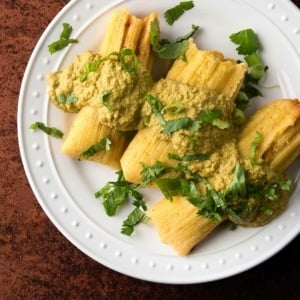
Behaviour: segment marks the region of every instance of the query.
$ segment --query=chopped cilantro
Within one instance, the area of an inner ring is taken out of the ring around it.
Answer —
[[[133,233],[134,229],[134,226],[142,222],[146,222],[148,221],[148,217],[146,215],[144,211],[137,207],[128,215],[128,216],[126,220],[123,222],[122,226],[121,233],[129,236]]]
[[[121,50],[119,55],[119,59],[121,63],[122,69],[130,73],[136,73],[138,69],[139,61],[138,63],[138,58],[133,50],[125,48]]]
[[[255,33],[252,29],[246,29],[230,35],[230,40],[234,43],[238,45],[237,49],[238,54],[243,55],[250,55],[255,52],[260,48],[260,45],[257,37]]]
[[[165,120],[162,114],[163,105],[162,104],[159,100],[150,94],[146,94],[145,98],[146,102],[148,102],[150,106],[152,111],[158,120],[161,125],[161,126],[165,126],[166,121]]]
[[[99,60],[91,61],[87,62],[84,66],[84,71],[81,73],[80,78],[80,82],[82,82],[86,81],[88,76],[90,72],[94,72],[98,70],[100,64],[103,60],[101,59]]]
[[[231,196],[231,197],[235,198],[239,196],[245,197],[247,193],[246,180],[245,172],[244,169],[240,163],[238,163],[235,167],[235,168],[231,184],[230,185],[227,189],[226,194]]]
[[[64,104],[68,105],[76,103],[78,100],[78,98],[72,93],[68,93],[66,94],[61,94],[57,96],[57,99],[58,103]]]
[[[109,138],[105,137],[107,138],[103,138],[98,142],[89,147],[89,148],[80,154],[80,157],[87,159],[94,155],[100,151],[102,150],[109,151],[110,149],[111,142]]]
[[[209,155],[208,154],[198,153],[191,154],[183,156],[179,156],[175,154],[171,153],[168,153],[168,158],[171,159],[179,161],[185,161],[187,162],[197,160],[204,161],[202,160],[207,160],[209,159]]]
[[[261,133],[257,131],[255,134],[254,140],[253,141],[250,146],[249,157],[250,161],[252,165],[262,164],[263,162],[263,160],[259,159],[258,161],[256,158],[256,154],[258,146],[262,143],[262,138],[263,138]]]
[[[187,34],[183,36],[178,38],[175,42],[171,43],[170,41],[166,40],[160,40],[160,31],[156,20],[150,23],[150,39],[153,51],[162,59],[167,60],[172,60],[182,56],[185,60],[185,53],[189,45],[188,39],[195,34],[199,27],[195,25],[192,25],[192,30]]]
[[[138,69],[138,63],[139,65],[138,59],[134,51],[130,49],[125,48],[118,52],[112,52],[103,58],[92,61],[89,61],[85,64],[84,69],[80,76],[80,82],[83,82],[87,80],[89,73],[94,72],[96,72],[101,64],[102,63],[107,60],[111,57],[114,56],[120,61],[122,69],[127,72],[132,73],[136,73]]]
[[[111,110],[111,106],[109,102],[109,98],[112,93],[112,90],[106,90],[102,92],[101,91],[100,98],[100,99],[105,107],[109,110]]]
[[[208,123],[212,125],[221,129],[225,129],[230,127],[230,123],[226,121],[224,121],[219,118],[221,115],[221,111],[218,109],[214,109],[212,110],[201,110],[198,117],[198,120],[203,123]]]
[[[43,131],[45,133],[53,137],[57,138],[61,138],[63,137],[63,133],[58,129],[54,127],[50,127],[46,126],[43,122],[36,122],[32,124],[31,124],[29,128],[34,130],[39,129]]]
[[[268,68],[268,67],[264,65],[260,56],[258,52],[261,48],[260,43],[256,34],[252,29],[246,29],[230,35],[230,40],[239,46],[236,49],[239,54],[244,56],[244,60],[248,65],[248,70],[246,75],[242,86],[236,100],[237,104],[237,108],[243,111],[247,108],[251,99],[258,96],[262,96],[262,94],[257,86],[258,82],[263,79]]]
[[[193,182],[183,178],[159,178],[155,180],[155,182],[161,191],[167,199],[171,200],[175,196],[183,196],[186,194],[185,189],[182,188]]]
[[[162,113],[164,109],[163,104],[155,97],[148,93],[145,97],[146,102],[148,102],[152,110],[158,121],[162,127],[162,133],[169,134],[177,131],[181,129],[187,129],[193,131],[198,131],[203,123],[208,123],[212,125],[221,129],[225,129],[229,127],[230,123],[222,120],[218,117],[221,115],[221,111],[217,110],[218,109],[212,110],[201,110],[196,120],[194,120],[188,117],[184,117],[176,119],[170,120],[165,120]]]
[[[182,112],[185,111],[185,107],[182,103],[178,102],[174,102],[176,103],[171,103],[163,107],[163,109],[161,111],[162,115],[163,114],[166,112],[173,114],[177,114]]]
[[[78,41],[78,40],[70,38],[70,36],[72,32],[72,26],[67,23],[63,23],[63,28],[59,38],[60,39],[48,45],[48,49],[50,53],[51,54],[52,54],[64,48],[70,44],[73,43],[77,43]]]
[[[197,131],[200,127],[200,123],[196,120],[194,120],[188,117],[182,117],[184,118],[180,118],[172,120],[165,121],[164,127],[163,128],[162,133],[167,134],[169,134],[177,131],[181,129],[189,129],[193,131]]]
[[[169,25],[171,25],[183,15],[185,11],[187,11],[193,8],[194,6],[194,5],[193,1],[183,1],[185,2],[181,2],[177,5],[169,9],[164,12],[164,17],[166,21]]]
[[[280,180],[273,182],[272,182],[265,186],[265,187],[262,192],[263,196],[264,197],[272,201],[278,199],[278,191],[290,191],[291,187],[291,180],[289,179],[285,180]]]
[[[142,164],[141,178],[142,184],[142,185],[146,185],[169,171],[170,168],[166,166],[166,165],[159,161],[157,161],[151,166],[147,166],[144,164]]]
[[[144,212],[144,211],[148,210],[142,194],[138,190],[141,186],[129,182],[125,180],[122,170],[115,172],[118,176],[116,181],[112,181],[105,184],[100,190],[95,193],[95,198],[102,198],[105,211],[108,216],[114,216],[116,213],[118,208],[128,200],[132,199],[135,207],[134,211],[132,211],[124,222],[121,231],[121,233],[128,235],[132,234],[134,226],[143,221],[148,220]]]

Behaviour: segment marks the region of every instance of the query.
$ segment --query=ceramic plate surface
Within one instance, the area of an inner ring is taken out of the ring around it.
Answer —
[[[106,23],[113,10],[126,6],[132,14],[143,16],[154,10],[159,13],[162,32],[167,37],[171,39],[188,32],[193,24],[201,26],[201,30],[196,37],[197,44],[203,49],[218,49],[228,57],[237,58],[235,47],[228,38],[231,33],[247,28],[252,28],[257,32],[263,45],[262,57],[270,69],[263,86],[272,87],[263,89],[264,97],[256,101],[252,109],[276,98],[287,97],[300,97],[299,77],[300,73],[300,10],[287,0],[223,0],[221,5],[219,0],[195,0],[195,8],[186,13],[171,27],[163,21],[163,11],[175,5],[173,0],[156,1],[140,0],[117,1],[91,0],[71,1],[53,20],[40,39],[33,52],[25,73],[20,93],[18,113],[18,131],[21,156],[28,179],[38,201],[48,216],[66,238],[87,255],[104,265],[116,271],[136,278],[163,283],[200,283],[224,278],[244,271],[261,263],[279,251],[300,233],[300,160],[298,159],[289,170],[295,185],[288,209],[278,218],[263,228],[229,230],[227,226],[221,226],[187,257],[178,257],[170,247],[161,243],[156,233],[150,225],[139,225],[132,237],[127,237],[120,233],[121,223],[130,211],[125,207],[118,216],[111,218],[104,214],[101,202],[94,198],[94,193],[109,180],[115,180],[115,171],[103,166],[88,162],[80,162],[60,154],[61,141],[50,137],[38,131],[28,130],[30,125],[38,120],[67,132],[73,118],[59,110],[49,102],[45,78],[48,73],[64,67],[72,61],[75,55],[87,49],[97,51],[103,37]],[[58,38],[64,22],[70,23],[73,27],[72,37],[77,38],[80,43],[72,45],[57,53],[50,55],[46,46]],[[161,195],[154,190],[146,190],[145,194],[150,204]]]

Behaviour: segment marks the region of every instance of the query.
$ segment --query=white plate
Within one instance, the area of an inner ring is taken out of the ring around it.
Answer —
[[[42,121],[51,126],[57,127],[67,132],[72,118],[49,103],[45,78],[47,73],[67,65],[77,53],[87,49],[97,51],[104,33],[105,25],[111,12],[118,7],[127,7],[133,14],[144,15],[153,10],[160,12],[162,31],[170,38],[189,32],[192,24],[200,25],[202,29],[197,36],[197,43],[201,48],[221,50],[226,56],[236,57],[235,47],[229,40],[228,36],[232,33],[247,28],[253,28],[258,34],[264,46],[263,58],[269,67],[268,77],[264,85],[278,87],[265,89],[263,99],[255,101],[257,106],[278,97],[300,97],[299,75],[300,71],[300,12],[292,3],[285,0],[239,0],[223,0],[221,5],[219,0],[196,0],[194,9],[188,12],[171,27],[163,23],[162,12],[175,5],[173,0],[156,1],[140,0],[117,1],[79,0],[71,2],[56,16],[40,39],[34,50],[25,73],[20,94],[18,113],[18,130],[20,149],[25,170],[32,188],[41,206],[55,225],[71,242],[85,253],[100,263],[114,270],[130,276],[150,281],[166,283],[199,283],[231,276],[255,266],[275,254],[292,240],[300,231],[300,211],[299,158],[289,171],[296,184],[288,209],[277,219],[263,228],[249,229],[240,228],[230,232],[227,227],[221,227],[187,257],[178,257],[171,248],[161,243],[150,225],[139,225],[131,238],[120,234],[121,223],[129,211],[123,210],[118,217],[109,218],[104,214],[101,201],[94,199],[94,192],[110,179],[115,179],[114,171],[90,162],[79,162],[61,154],[60,149],[62,141],[51,138],[39,132],[33,132],[27,128],[36,121]],[[48,54],[47,45],[58,38],[64,21],[74,26],[72,36],[81,41],[53,55]],[[159,194],[148,190],[147,197],[152,201]]]

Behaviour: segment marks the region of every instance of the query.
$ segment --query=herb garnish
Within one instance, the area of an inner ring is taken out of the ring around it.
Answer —
[[[70,38],[70,36],[72,32],[72,26],[67,23],[63,23],[63,28],[59,38],[60,39],[48,45],[48,49],[50,53],[51,54],[52,54],[60,50],[61,50],[67,46],[72,43],[78,43],[78,40]]]
[[[46,126],[43,122],[36,122],[32,124],[31,124],[29,128],[34,130],[39,129],[41,130],[48,135],[49,135],[56,138],[61,138],[63,137],[63,133],[58,129],[54,127],[50,127]]]
[[[193,1],[183,1],[185,2],[181,2],[177,5],[165,11],[164,16],[165,19],[168,24],[171,25],[183,15],[185,11],[187,11],[193,8],[194,6],[194,5]]]
[[[111,104],[109,102],[109,98],[112,93],[112,90],[106,90],[102,92],[101,91],[100,98],[100,99],[105,107],[109,110],[111,110]]]
[[[186,108],[185,107],[181,102],[176,102],[172,103],[165,105],[161,111],[162,115],[163,114],[166,112],[173,114],[177,114],[182,112],[185,111]]]
[[[261,144],[262,140],[262,134],[260,132],[256,131],[254,139],[250,146],[249,157],[250,161],[252,165],[259,165],[263,163],[263,160],[257,160],[256,158],[256,154],[258,146]]]
[[[188,39],[193,36],[196,32],[200,26],[192,25],[191,31],[187,34],[183,36],[178,38],[175,42],[171,43],[171,42],[165,39],[160,40],[160,32],[159,27],[157,21],[152,21],[150,25],[150,39],[153,51],[163,60],[172,60],[181,57],[185,60],[185,53],[189,45]]]
[[[87,159],[94,155],[100,151],[102,150],[109,151],[110,149],[111,142],[109,138],[108,137],[104,137],[106,138],[103,138],[98,142],[89,147],[88,149],[81,153],[79,157],[83,157],[83,158]]]
[[[230,35],[230,40],[239,46],[236,49],[239,55],[243,55],[245,60],[249,67],[249,68],[240,91],[237,97],[237,107],[241,110],[245,110],[248,106],[250,99],[262,95],[257,85],[261,79],[263,79],[268,68],[268,67],[264,65],[260,56],[258,52],[261,48],[258,38],[254,31],[251,29],[246,29]]]
[[[126,220],[124,221],[122,226],[121,233],[129,236],[133,233],[134,229],[134,226],[140,223],[146,223],[149,219],[145,214],[140,208],[136,207],[128,216]]]
[[[138,63],[139,65],[137,54],[136,56],[135,52],[131,49],[124,48],[126,49],[122,49],[119,54],[119,59],[123,70],[124,70],[129,73],[136,73],[138,69]]]
[[[142,194],[138,191],[142,186],[131,183],[125,180],[122,170],[121,170],[116,173],[118,176],[116,181],[112,181],[105,184],[104,187],[95,193],[95,198],[102,198],[105,211],[108,216],[114,216],[116,213],[118,208],[128,200],[131,199],[133,200],[133,204],[135,208],[129,215],[123,223],[121,232],[127,235],[131,235],[134,230],[134,226],[141,222],[147,222],[147,217],[145,213],[147,207]]]
[[[245,171],[242,165],[238,163],[234,170],[231,183],[224,191],[216,191],[207,180],[199,175],[192,172],[184,165],[177,166],[190,178],[157,178],[155,182],[166,198],[172,201],[172,197],[177,196],[185,197],[188,201],[199,209],[197,213],[218,222],[220,222],[225,216],[230,216],[233,221],[238,224],[243,221],[240,215],[246,209],[251,210],[248,204],[249,198],[262,199],[267,199],[271,201],[278,199],[279,191],[289,191],[291,187],[291,180],[280,180],[270,183],[262,189],[261,187],[248,185],[246,181],[246,176]],[[198,183],[204,184],[205,193],[199,192]],[[261,204],[259,209],[263,209],[263,204]]]
[[[184,117],[176,119],[170,120],[165,120],[163,116],[164,107],[162,103],[155,97],[148,93],[145,97],[146,102],[148,102],[151,108],[153,113],[162,127],[162,133],[169,134],[177,131],[181,129],[186,129],[194,131],[198,131],[203,123],[208,123],[212,125],[221,129],[225,129],[229,128],[230,124],[229,122],[221,120],[219,117],[221,116],[221,111],[217,109],[209,110],[200,110],[198,117],[194,120],[188,117]]]
[[[171,170],[172,169],[166,166],[166,165],[159,161],[156,161],[152,166],[148,166],[144,164],[142,164],[141,179],[142,185],[145,186],[159,177],[165,174]]]
[[[61,94],[57,96],[57,99],[58,103],[64,104],[68,105],[76,103],[78,100],[78,98],[72,93],[68,93],[66,94]]]
[[[200,160],[201,161],[210,159],[208,154],[199,153],[195,153],[183,156],[180,156],[172,153],[168,153],[168,158],[171,159],[184,162],[188,162],[196,160]]]
[[[100,59],[92,61],[88,61],[84,66],[84,70],[81,74],[80,78],[80,82],[83,82],[87,80],[89,73],[97,71],[101,63],[102,63],[107,60],[112,56],[114,56],[120,61],[122,69],[123,70],[129,73],[136,73],[138,70],[139,63],[138,58],[134,51],[130,49],[126,48],[124,48],[119,52],[115,52],[115,51]]]

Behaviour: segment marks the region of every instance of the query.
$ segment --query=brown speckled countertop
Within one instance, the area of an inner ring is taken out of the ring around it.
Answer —
[[[1,115],[0,120],[0,233],[0,300],[5,299],[195,299],[282,299],[299,299],[300,291],[300,237],[298,237],[279,253],[264,263],[244,273],[220,281],[193,285],[172,285],[151,283],[131,278],[113,271],[92,260],[81,252],[62,236],[46,216],[36,200],[25,176],[19,154],[16,119],[19,90],[23,74],[30,55],[41,34],[55,15],[69,1],[61,0],[1,0],[0,5],[0,111]],[[300,0],[294,1],[300,7]]]

